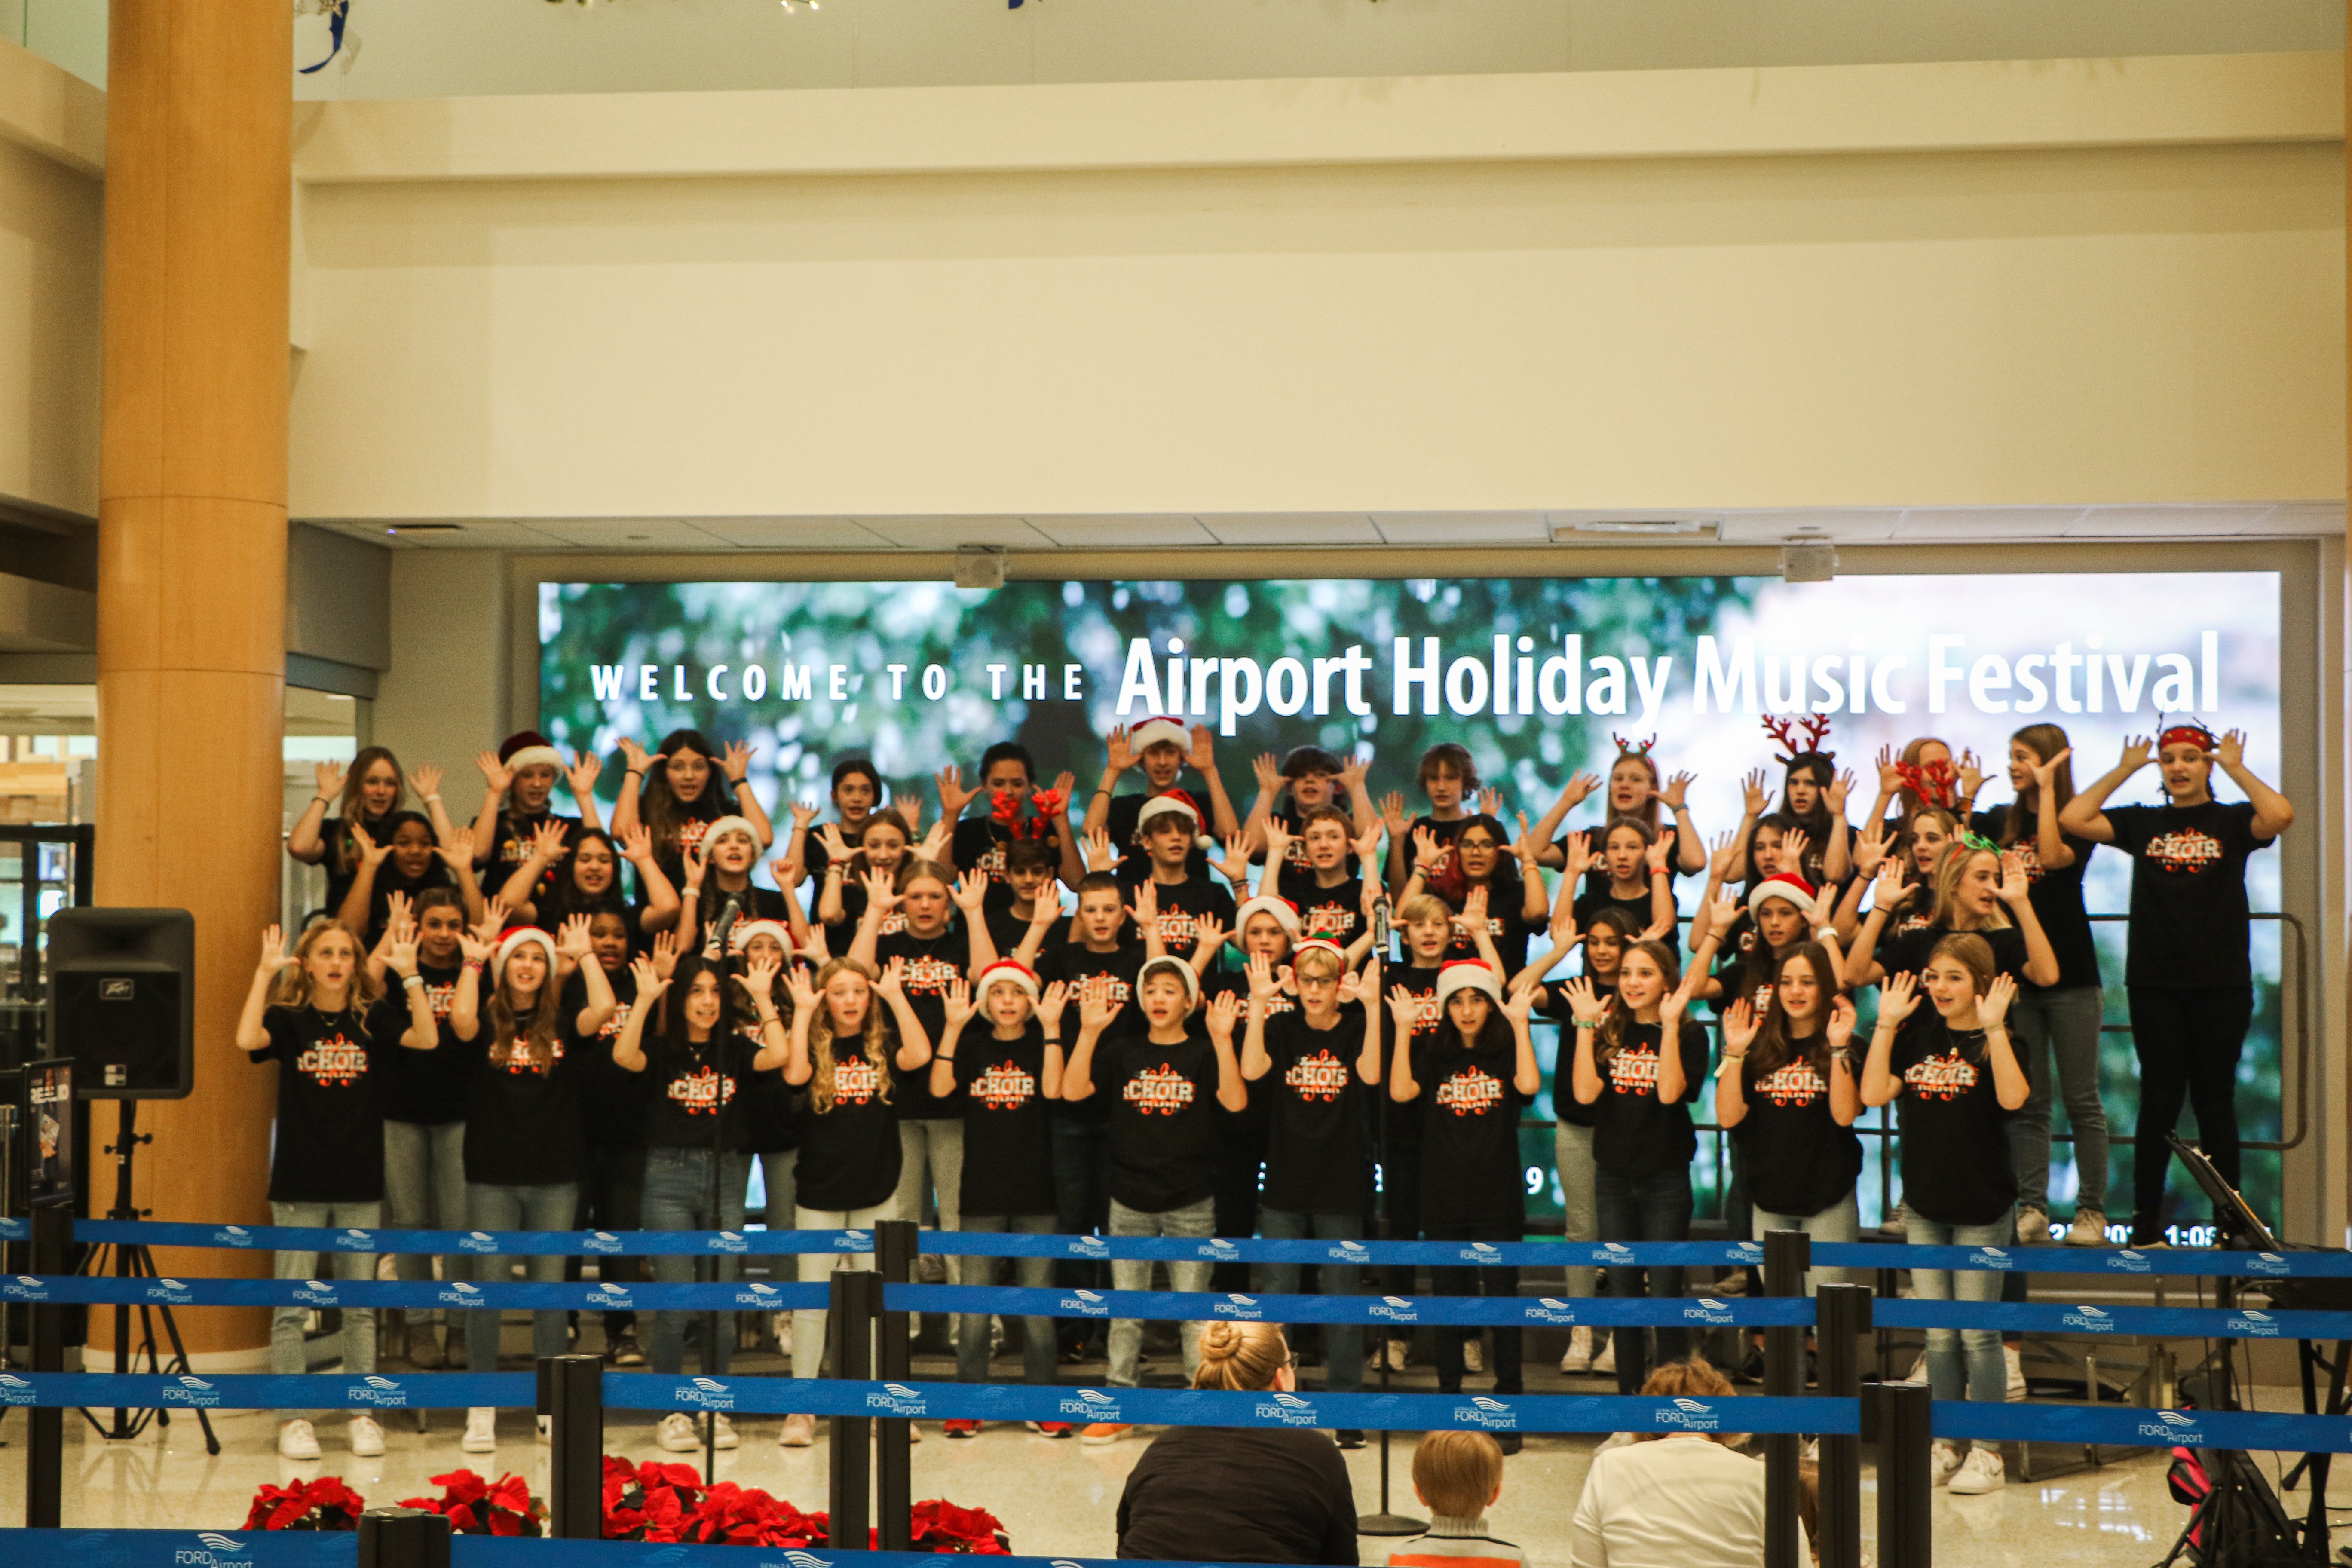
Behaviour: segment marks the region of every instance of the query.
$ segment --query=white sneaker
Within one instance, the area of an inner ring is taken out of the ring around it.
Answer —
[[[656,1436],[658,1447],[667,1453],[691,1453],[700,1448],[701,1441],[693,1418],[683,1412],[672,1412],[663,1417],[657,1425]]]
[[[551,1446],[551,1416],[542,1415],[536,1417],[536,1435],[538,1443],[543,1446]]]
[[[278,1449],[281,1457],[293,1460],[315,1460],[320,1458],[320,1450],[312,1423],[306,1419],[297,1418],[285,1422],[281,1428]]]
[[[1410,1358],[1410,1342],[1404,1338],[1391,1337],[1386,1341],[1387,1365],[1391,1371],[1399,1372],[1406,1370]]]
[[[910,1420],[908,1424],[908,1436],[910,1444],[919,1443],[923,1439],[920,1424]]]
[[[2106,1246],[2106,1216],[2097,1209],[2084,1207],[2078,1209],[2064,1233],[2064,1245],[2081,1247]]]
[[[1997,1447],[1979,1441],[1972,1447],[1966,1459],[1950,1478],[1948,1489],[1954,1495],[1978,1495],[2000,1489],[2005,1486],[2005,1469]]]
[[[1578,1326],[1572,1330],[1570,1344],[1559,1363],[1559,1371],[1564,1373],[1578,1374],[1589,1373],[1591,1369],[1593,1356],[1591,1341],[1593,1332],[1589,1326]]]
[[[785,1447],[808,1447],[813,1445],[814,1430],[814,1415],[804,1414],[793,1414],[786,1416],[779,1436],[779,1445]]]
[[[1928,1384],[1928,1355],[1923,1350],[1907,1375],[1899,1381],[1902,1385],[1922,1386]]]
[[[1932,1444],[1930,1471],[1931,1487],[1945,1484],[1962,1468],[1963,1460],[1956,1446],[1948,1440],[1938,1439]]]
[[[717,1450],[730,1450],[739,1447],[739,1439],[732,1426],[730,1418],[725,1414],[714,1414],[715,1428],[712,1446]]]
[[[1484,1351],[1482,1339],[1474,1335],[1463,1343],[1463,1352],[1465,1370],[1473,1373],[1482,1373],[1486,1371]]]
[[[348,1427],[348,1443],[350,1451],[354,1457],[373,1458],[382,1456],[386,1452],[383,1434],[380,1426],[371,1415],[360,1415],[351,1417]]]
[[[1593,1374],[1613,1376],[1616,1372],[1616,1340],[1613,1332],[1593,1358],[1591,1364],[1591,1371]]]
[[[2006,1374],[2005,1399],[2011,1402],[2023,1401],[2028,1395],[2027,1382],[2021,1367],[2021,1356],[2020,1347],[2004,1343],[2003,1353]]]
[[[771,1314],[771,1329],[780,1352],[786,1361],[790,1361],[793,1342],[792,1314],[788,1311],[778,1311]]]
[[[461,1442],[461,1451],[471,1453],[487,1453],[495,1451],[497,1445],[495,1431],[496,1411],[495,1407],[469,1407],[467,1414],[467,1425]]]
[[[2036,1206],[2026,1206],[2016,1211],[2015,1233],[2018,1245],[2047,1245],[2053,1240],[2053,1232],[2049,1215],[2045,1209]]]

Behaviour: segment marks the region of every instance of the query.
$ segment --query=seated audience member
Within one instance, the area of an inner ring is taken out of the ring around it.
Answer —
[[[1763,1466],[1729,1447],[1730,1434],[1638,1434],[1632,1445],[1596,1452],[1571,1521],[1570,1568],[1754,1568],[1764,1560],[1765,1482]],[[1644,1397],[1716,1400],[1734,1397],[1730,1382],[1702,1360],[1671,1362],[1653,1372],[1640,1391]]]
[[[1137,1559],[1351,1565],[1357,1563],[1357,1510],[1345,1461],[1330,1439],[1307,1428],[1174,1427],[1157,1436],[1129,1474],[1117,1510],[1118,1556]],[[1282,1329],[1267,1323],[1216,1321],[1205,1326],[1193,1387],[1211,1391],[1295,1391],[1296,1379]]]
[[[1517,1544],[1489,1535],[1484,1511],[1501,1496],[1505,1456],[1495,1439],[1484,1432],[1443,1431],[1425,1434],[1416,1447],[1411,1467],[1414,1494],[1433,1515],[1428,1531],[1401,1545],[1387,1558],[1391,1568],[1524,1568],[1526,1554]]]

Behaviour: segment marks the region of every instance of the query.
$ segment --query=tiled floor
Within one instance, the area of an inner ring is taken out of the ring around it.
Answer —
[[[373,1460],[350,1457],[339,1421],[320,1424],[325,1457],[314,1464],[292,1465],[275,1456],[276,1421],[261,1413],[229,1413],[216,1419],[225,1452],[206,1457],[194,1420],[184,1417],[130,1443],[110,1445],[70,1418],[65,1520],[68,1524],[235,1529],[257,1485],[320,1474],[339,1475],[374,1502],[393,1502],[432,1489],[430,1477],[458,1467],[520,1471],[544,1493],[548,1452],[535,1442],[527,1413],[509,1413],[497,1455],[467,1457],[457,1450],[458,1413],[438,1412],[424,1435],[401,1415],[387,1419],[389,1453]],[[2168,1548],[2186,1515],[2166,1491],[2163,1456],[2145,1455],[2103,1468],[1977,1498],[1937,1496],[1937,1561],[1947,1567],[2147,1568]],[[934,1426],[913,1451],[915,1495],[985,1507],[1005,1521],[1016,1552],[1108,1558],[1115,1552],[1113,1512],[1125,1476],[1148,1443],[1148,1436],[1101,1448],[1039,1437],[1018,1428],[992,1428],[973,1440],[947,1441]],[[1491,1515],[1497,1533],[1520,1542],[1540,1564],[1565,1564],[1569,1519],[1597,1438],[1534,1436],[1510,1463],[1503,1498]],[[778,1422],[745,1418],[740,1448],[719,1457],[719,1476],[771,1490],[806,1509],[823,1508],[827,1491],[825,1447],[787,1451],[775,1445]],[[0,1426],[0,1499],[24,1496],[23,1416],[14,1413]],[[608,1429],[610,1451],[656,1458],[650,1424],[615,1415]],[[1360,1509],[1379,1505],[1378,1447],[1349,1456]],[[1398,1510],[1410,1511],[1410,1436],[1397,1437],[1390,1464]],[[2287,1390],[2263,1390],[2260,1405],[2286,1407]],[[1380,1563],[1385,1544],[1365,1538],[1363,1560]],[[948,1376],[946,1366],[924,1362],[918,1376]],[[2352,1477],[2330,1489],[2352,1504]],[[2288,1507],[2300,1512],[2306,1498],[2288,1493]],[[1866,1521],[1873,1478],[1864,1470]]]

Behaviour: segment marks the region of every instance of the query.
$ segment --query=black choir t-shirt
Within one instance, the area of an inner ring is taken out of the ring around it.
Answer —
[[[1077,940],[1041,952],[1038,970],[1041,984],[1061,982],[1069,989],[1063,1021],[1066,1042],[1074,1045],[1080,1017],[1079,986],[1086,981],[1099,978],[1108,982],[1108,998],[1120,1006],[1102,1038],[1106,1040],[1144,1028],[1134,989],[1145,955],[1141,942],[1129,936],[1109,952],[1096,952]],[[1110,1114],[1110,1099],[1100,1090],[1080,1101],[1059,1100],[1051,1102],[1050,1114],[1078,1121],[1107,1121]]]
[[[1921,974],[1938,942],[1950,934],[1972,934],[1983,939],[1991,951],[1997,973],[2006,973],[2022,984],[2028,955],[2023,933],[2014,926],[1981,928],[1970,932],[1957,933],[1947,926],[1921,925],[1901,932],[1881,948],[1880,962],[1889,976],[1905,972]],[[1906,1023],[1906,1031],[1918,1026],[1928,1008],[1924,1007]]]
[[[1742,1092],[1748,1113],[1731,1132],[1747,1154],[1743,1165],[1749,1196],[1757,1208],[1779,1215],[1810,1215],[1823,1213],[1852,1194],[1864,1159],[1860,1138],[1850,1127],[1839,1125],[1830,1110],[1830,1085],[1805,1051],[1811,1041],[1799,1041],[1794,1059],[1768,1073],[1759,1073],[1752,1051],[1740,1064]]]
[[[730,894],[717,886],[715,877],[707,877],[696,902],[697,925],[691,951],[699,952],[708,941],[730,898],[735,899],[740,906],[742,921],[767,920],[789,926],[787,896],[777,889],[750,885]]]
[[[1411,1061],[1427,1093],[1427,1076],[1432,1051],[1445,1018],[1434,996],[1440,966],[1404,965],[1387,971],[1383,978],[1383,993],[1402,988],[1416,999],[1417,1008],[1411,1037]],[[1384,1106],[1386,1147],[1407,1152],[1421,1148],[1425,1101],[1401,1105],[1391,1102]],[[1384,994],[1382,1002],[1391,1012],[1383,1018],[1387,1037],[1383,1043],[1384,1062],[1393,1063],[1396,1021],[1391,998]]]
[[[584,1163],[584,1114],[578,1059],[571,1051],[576,1013],[557,1019],[548,1062],[535,1064],[524,1045],[533,1020],[530,1015],[516,1018],[516,1038],[504,1061],[499,1060],[490,1017],[485,1009],[477,1037],[463,1152],[467,1182],[498,1185],[537,1185],[578,1182]]]
[[[1317,887],[1313,871],[1294,871],[1286,867],[1276,888],[1277,894],[1296,905],[1301,922],[1301,940],[1318,937],[1337,942],[1343,949],[1350,945],[1363,931],[1362,905],[1363,879],[1353,876],[1330,888]]]
[[[2249,856],[2275,841],[2254,837],[2252,803],[2210,803],[2189,807],[2169,805],[2110,807],[2105,812],[2118,847],[2134,857],[2126,984],[2133,986],[2251,986],[2249,901],[2244,879]]]
[[[654,1033],[651,1019],[641,1039],[650,1089],[646,1141],[650,1147],[740,1151],[743,1146],[742,1088],[755,1053],[739,1034],[716,1049],[714,1042],[672,1042]],[[720,1122],[714,1139],[713,1118]]]
[[[537,833],[549,822],[563,824],[563,853],[549,865],[527,897],[541,911],[554,893],[559,876],[564,871],[571,853],[577,847],[583,830],[582,821],[544,809],[534,814],[510,810],[502,812],[497,820],[494,844],[477,848],[477,864],[483,866],[483,890],[486,897],[500,893],[508,880],[531,858]]]
[[[1507,889],[1499,888],[1491,891],[1487,921],[1488,935],[1502,963],[1502,978],[1507,982],[1527,964],[1529,944],[1538,928],[1527,922],[1519,900],[1522,894],[1516,887]],[[1453,922],[1454,936],[1444,956],[1450,961],[1476,959],[1482,956],[1458,910]],[[1496,908],[1492,900],[1507,895],[1507,907]]]
[[[1703,1089],[1709,1054],[1705,1027],[1688,1017],[1682,1019],[1678,1043],[1685,1085],[1680,1100],[1662,1104],[1658,1093],[1661,1024],[1624,1023],[1618,1049],[1599,1064],[1602,1085],[1596,1110],[1593,1152],[1596,1167],[1618,1176],[1652,1176],[1687,1165],[1696,1152],[1696,1138],[1688,1106]],[[1595,1040],[1596,1058],[1601,1042]]]
[[[378,1090],[384,1121],[438,1127],[465,1120],[476,1045],[457,1040],[448,1020],[462,967],[429,965],[420,960],[415,972],[423,978],[438,1030],[437,1047],[429,1051],[401,1049],[388,1052],[377,1065]],[[398,976],[387,976],[392,983],[400,984]]]
[[[613,1061],[613,1046],[635,1006],[636,983],[633,970],[606,971],[617,1002],[613,1015],[593,1037],[575,1037],[572,1048],[577,1058],[584,1133],[590,1149],[642,1149],[646,1144],[647,1115],[651,1102],[650,1072],[627,1072]],[[584,986],[576,973],[564,992],[564,1004],[574,1020],[585,999]]]
[[[986,878],[983,909],[992,911],[1008,909],[1014,900],[1007,868],[1007,849],[1012,841],[1012,832],[990,816],[960,818],[952,831],[950,850],[951,862],[959,872],[980,870]]]
[[[1605,873],[1597,871],[1588,877],[1586,889],[1573,900],[1571,909],[1580,931],[1590,931],[1593,915],[1605,909],[1615,909],[1625,912],[1635,923],[1636,931],[1646,931],[1654,922],[1654,901],[1647,885],[1640,895],[1631,898],[1619,898],[1611,891],[1611,884]]]
[[[1217,1115],[1218,1063],[1213,1047],[1196,1024],[1181,1042],[1156,1045],[1142,1032],[1098,1040],[1090,1073],[1094,1095],[1108,1097],[1111,1107],[1108,1143],[1109,1195],[1129,1209],[1143,1213],[1165,1213],[1210,1199],[1214,1191],[1219,1140]]]
[[[1188,958],[1198,941],[1196,920],[1203,915],[1213,915],[1226,932],[1233,935],[1237,905],[1229,889],[1196,872],[1181,884],[1155,883],[1157,919],[1163,951],[1171,957]]]
[[[900,1074],[895,1067],[898,1042],[895,1028],[885,1028],[882,1067],[878,1069],[853,1039],[835,1039],[830,1101],[821,1111],[814,1092],[807,1095],[795,1167],[796,1200],[800,1207],[832,1212],[872,1208],[886,1203],[897,1190],[903,1155],[897,1125],[912,1080],[928,1073]],[[821,1071],[813,1054],[812,1067]]]
[[[1139,820],[1143,805],[1155,796],[1150,793],[1117,795],[1109,803],[1106,829],[1112,851],[1124,857],[1116,868],[1120,879],[1131,885],[1150,874],[1150,858],[1139,840]],[[1192,880],[1206,882],[1210,868],[1207,854],[1196,844],[1186,858],[1186,870]],[[1197,837],[1213,832],[1213,824],[1200,823]],[[1204,797],[1196,795],[1194,798],[1204,811],[1209,810]]]
[[[457,890],[458,884],[446,864],[436,854],[420,875],[413,879],[401,874],[389,856],[377,868],[373,876],[362,942],[362,951],[371,951],[381,942],[388,927],[391,898],[396,893],[412,902],[424,891],[436,889]],[[332,907],[340,913],[340,901]]]
[[[1924,1218],[1948,1226],[1993,1225],[2012,1208],[2018,1194],[2007,1130],[2010,1114],[1998,1102],[1983,1031],[1954,1032],[1932,1011],[1925,1024],[1901,1033],[1892,1047],[1889,1069],[1900,1081],[1901,1163],[1905,1203]]]
[[[378,1067],[391,1052],[408,1048],[399,1044],[408,1026],[408,1009],[404,996],[381,1001],[364,1009],[325,1014],[313,1007],[269,1006],[261,1020],[270,1042],[251,1059],[278,1064],[277,1131],[268,1197],[276,1202],[364,1203],[381,1201],[383,1194],[383,1140]]]
[[[906,930],[879,936],[876,947],[877,968],[886,971],[893,958],[904,959],[903,983],[909,1007],[925,1029],[927,1040],[934,1048],[945,1034],[947,992],[963,975],[971,947],[959,912],[940,934],[927,939]],[[960,1113],[954,1106],[929,1094],[927,1070],[904,1076],[892,1094],[896,1113],[902,1120],[923,1121],[954,1120]],[[872,1005],[887,1006],[878,993],[872,999]]]
[[[2062,832],[2062,844],[2074,854],[2073,864],[2052,871],[2040,863],[2037,841],[2030,820],[2012,847],[2022,856],[2031,884],[2030,902],[2057,959],[2061,976],[2051,990],[2099,986],[2101,980],[2096,950],[2084,900],[2084,881],[2095,842]],[[1977,813],[1972,820],[1972,830],[1983,837],[1997,839],[2009,807]]]
[[[1370,1198],[1372,1088],[1363,1083],[1356,1068],[1363,1047],[1364,1021],[1361,1008],[1342,1008],[1331,1028],[1317,1030],[1299,1009],[1267,1017],[1263,1042],[1272,1065],[1266,1074],[1249,1086],[1252,1101],[1265,1100],[1269,1106],[1270,1131],[1263,1201],[1266,1208],[1292,1213],[1362,1215]]]
[[[1464,1226],[1525,1227],[1525,1189],[1517,1128],[1528,1099],[1516,1089],[1517,1058],[1514,1035],[1504,1019],[1499,1026],[1490,1026],[1478,1045],[1464,1047],[1458,1029],[1448,1026],[1436,1045],[1415,1047],[1412,1065],[1422,1111],[1422,1216],[1425,1231]]]
[[[1041,1027],[1033,1019],[1020,1037],[1007,1042],[975,1018],[960,1041],[952,1062],[956,1089],[950,1100],[961,1110],[964,1142],[961,1190],[961,1212],[967,1215],[1050,1215],[1056,1212],[1049,1107],[1042,1093],[1045,1047]]]
[[[803,1092],[785,1082],[782,1065],[772,1069],[750,1072],[741,1089],[745,1152],[777,1155],[798,1147],[804,1113]],[[739,1026],[741,1034],[756,1053],[761,1044],[761,1028],[755,1016]],[[790,1033],[789,1014],[783,1027]]]
[[[339,911],[353,883],[362,860],[355,841],[348,841],[349,819],[332,816],[322,820],[319,837],[325,851],[320,863],[327,877],[327,900],[324,907],[331,911]],[[380,816],[362,816],[358,824],[380,847],[388,841],[394,827],[390,821],[393,812]],[[348,857],[348,866],[339,866],[339,857]],[[390,865],[388,860],[379,868],[379,876]]]

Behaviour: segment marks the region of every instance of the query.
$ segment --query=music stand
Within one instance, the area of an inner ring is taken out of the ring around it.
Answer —
[[[2225,1250],[2281,1251],[2281,1243],[2239,1192],[2229,1184],[2200,1148],[2181,1139],[2175,1131],[2165,1134],[2169,1148],[2211,1205],[2217,1233]]]

